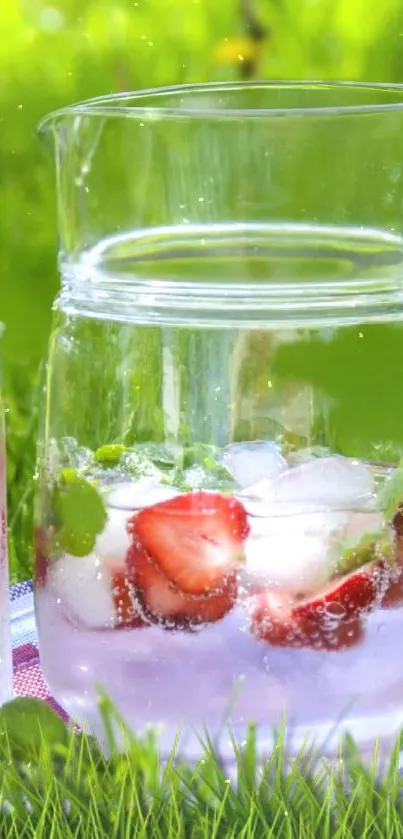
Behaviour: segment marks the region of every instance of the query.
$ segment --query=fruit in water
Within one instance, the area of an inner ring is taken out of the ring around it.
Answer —
[[[299,613],[289,593],[279,590],[263,591],[251,598],[249,609],[252,632],[260,641],[274,647],[283,647],[298,648],[307,647],[315,650],[342,651],[356,645],[363,637],[363,628],[359,618],[352,618],[346,621],[325,622],[320,620],[319,616],[314,620],[307,619],[303,613]]]
[[[126,558],[127,577],[145,611],[159,622],[163,620],[181,625],[211,622],[221,619],[234,605],[237,593],[236,567],[244,558],[243,543],[249,531],[246,513],[241,503],[234,498],[216,493],[193,492],[142,510],[129,521],[128,529],[132,537],[132,544]]]
[[[216,622],[225,616],[232,608],[236,600],[237,594],[236,574],[232,572],[223,580],[220,588],[215,590],[210,595],[195,596],[183,592],[169,581],[141,548],[134,543],[127,554],[127,577],[133,588],[134,600],[138,601],[146,619],[152,622],[178,628],[183,628],[200,624]]]
[[[316,649],[341,650],[358,643],[363,634],[360,618],[381,603],[390,578],[388,566],[380,560],[369,564],[347,575],[335,579],[327,586],[306,599],[298,599],[282,589],[263,591],[252,597],[249,606],[252,631],[258,639],[272,646],[309,647]]]
[[[144,622],[134,604],[129,584],[126,578],[124,565],[110,565],[92,553],[82,559],[64,554],[59,560],[51,561],[47,569],[47,580],[65,615],[73,624],[95,630],[130,627],[134,628],[142,626]]]
[[[392,521],[393,528],[396,536],[395,552],[396,560],[395,564],[391,568],[390,581],[381,603],[381,608],[391,608],[403,605],[403,509],[400,505]]]
[[[403,566],[397,566],[394,574],[382,600],[381,605],[382,609],[397,607],[403,605]]]
[[[391,608],[403,605],[403,537],[399,534],[397,538],[396,549],[396,560],[395,564],[391,566],[390,577],[390,582],[382,599],[381,608]]]
[[[48,564],[49,562],[47,555],[47,544],[49,540],[49,532],[44,528],[39,528],[35,530],[34,537],[35,562],[34,569],[34,579],[35,587],[41,587],[45,585],[46,581]]]
[[[125,571],[115,571],[111,577],[111,587],[115,610],[115,628],[139,628],[145,625],[145,623],[134,603],[131,588]]]
[[[135,543],[143,549],[166,578],[183,592],[193,595],[203,595],[221,587],[227,572],[245,559],[243,543],[249,531],[246,511],[241,503],[230,496],[200,491],[186,494],[141,510],[129,523],[129,529]]]
[[[377,561],[367,564],[349,574],[333,579],[329,584],[307,599],[300,602],[297,607],[298,615],[307,619],[317,620],[318,614],[332,618],[348,619],[367,612],[379,604],[386,589],[388,578],[388,569],[386,564],[381,561]]]

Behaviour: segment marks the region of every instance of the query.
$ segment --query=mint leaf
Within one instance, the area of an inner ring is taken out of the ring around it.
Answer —
[[[170,470],[182,463],[183,448],[178,445],[174,445],[151,443],[145,443],[138,445],[137,452],[142,454],[143,457],[150,460],[156,467],[162,470]]]
[[[104,502],[93,483],[77,473],[74,469],[68,468],[61,471],[58,485],[54,489],[52,504],[54,514],[56,521],[56,540],[57,548],[74,556],[80,557],[85,556],[93,550],[97,536],[101,533],[105,525],[107,516]]]
[[[112,467],[117,465],[120,461],[123,455],[128,451],[126,447],[121,444],[109,444],[101,447],[95,452],[94,457],[96,463],[106,467]]]
[[[100,470],[118,467],[120,475],[136,480],[147,478],[158,484],[171,486],[183,491],[202,489],[232,492],[236,486],[233,476],[217,459],[218,449],[208,444],[196,444],[184,449],[181,445],[152,443],[138,444],[129,448],[121,444],[109,444],[101,447],[93,454],[96,467],[91,474],[94,478],[100,475]],[[79,536],[79,545],[71,544],[75,534],[69,532],[68,540],[76,555],[85,555],[81,552],[91,550],[91,532],[87,534],[81,530]],[[64,530],[61,537],[66,541],[66,534]]]
[[[378,496],[379,507],[384,511],[386,519],[389,521],[393,519],[399,508],[399,507],[403,505],[403,467],[399,466],[386,480]]]
[[[150,458],[145,451],[137,450],[132,450],[125,454],[120,465],[123,473],[137,480],[145,477],[149,478],[157,483],[159,483],[165,474]]]
[[[131,473],[138,477],[148,476],[161,483],[175,487],[181,491],[189,491],[199,489],[224,490],[231,491],[235,488],[234,479],[228,470],[218,462],[216,455],[218,451],[212,446],[204,444],[199,444],[183,449],[179,446],[163,446],[156,444],[147,444],[133,450],[124,460],[125,465],[130,465]]]
[[[339,545],[338,547],[341,553],[337,563],[336,569],[338,573],[348,573],[353,571],[376,559],[382,558],[387,561],[393,562],[395,555],[395,550],[394,534],[390,527],[386,527],[376,532],[370,532],[364,533],[357,543],[353,545]]]
[[[183,470],[176,474],[176,480],[174,484],[184,491],[188,491],[196,489],[207,489],[225,491],[233,491],[236,485],[233,477],[226,467],[220,464],[217,459],[217,450],[212,446],[204,444],[197,444],[184,450],[183,461]]]
[[[171,485],[183,491],[190,491],[200,489],[232,492],[235,486],[235,482],[229,472],[223,467],[215,463],[215,467],[207,469],[201,465],[195,465],[188,469],[179,471],[171,478]]]
[[[202,464],[208,467],[213,465],[216,461],[214,456],[215,454],[215,448],[206,444],[195,444],[189,447],[184,450],[183,462],[183,466],[185,469],[193,466]]]
[[[63,721],[46,703],[39,699],[28,697],[19,697],[3,705],[0,709],[0,758],[7,760],[11,757],[14,761],[27,763],[38,759],[43,745],[53,748],[67,745],[69,734]]]

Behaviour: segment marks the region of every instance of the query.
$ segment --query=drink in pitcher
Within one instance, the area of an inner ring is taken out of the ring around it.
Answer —
[[[207,86],[94,100],[47,117],[43,130],[52,127],[58,161],[62,288],[55,303],[38,463],[35,596],[41,663],[51,692],[72,717],[102,737],[96,697],[100,685],[135,732],[157,726],[165,755],[182,725],[182,749],[193,758],[202,753],[198,737],[205,726],[225,759],[232,759],[228,725],[241,742],[253,722],[262,753],[273,744],[273,731],[286,717],[288,749],[295,754],[310,735],[325,754],[336,754],[342,734],[350,731],[363,754],[372,750],[376,736],[390,750],[403,721],[403,667],[397,641],[403,624],[403,404],[399,382],[403,348],[401,186],[395,173],[401,147],[391,123],[402,118],[403,96],[398,89],[352,85],[289,84]],[[381,143],[371,143],[370,125]]]

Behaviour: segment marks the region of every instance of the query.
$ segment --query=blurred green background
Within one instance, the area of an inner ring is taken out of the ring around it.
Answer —
[[[52,163],[35,135],[35,125],[44,113],[80,99],[118,91],[178,83],[252,77],[403,81],[403,0],[386,0],[376,5],[361,0],[258,0],[254,2],[231,0],[61,0],[47,3],[40,0],[6,0],[2,7],[0,25],[0,261],[0,318],[6,325],[3,352],[8,428],[9,510],[13,580],[30,575],[31,549],[32,473],[34,469],[38,372],[47,341],[52,300],[57,290],[55,210]]]

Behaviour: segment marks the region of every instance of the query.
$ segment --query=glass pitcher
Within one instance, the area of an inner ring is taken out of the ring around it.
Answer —
[[[5,416],[1,375],[0,368],[0,705],[12,698],[12,670],[11,647],[10,618],[9,589],[8,556],[7,521],[6,476]],[[0,340],[4,328],[0,323]]]
[[[138,733],[150,725],[159,726],[162,750],[170,750],[180,725],[184,754],[200,754],[198,735],[205,725],[225,758],[231,751],[226,725],[241,741],[250,722],[255,723],[261,750],[271,747],[274,728],[286,718],[291,754],[311,735],[324,754],[335,754],[342,734],[350,731],[364,755],[377,738],[389,750],[403,722],[403,660],[398,641],[403,628],[403,389],[400,382],[403,357],[403,88],[396,86],[332,83],[233,83],[183,87],[101,98],[68,107],[45,118],[40,129],[53,142],[56,160],[61,290],[55,302],[38,469],[36,603],[41,661],[51,692],[71,716],[100,736],[96,686],[102,685],[127,723]]]

